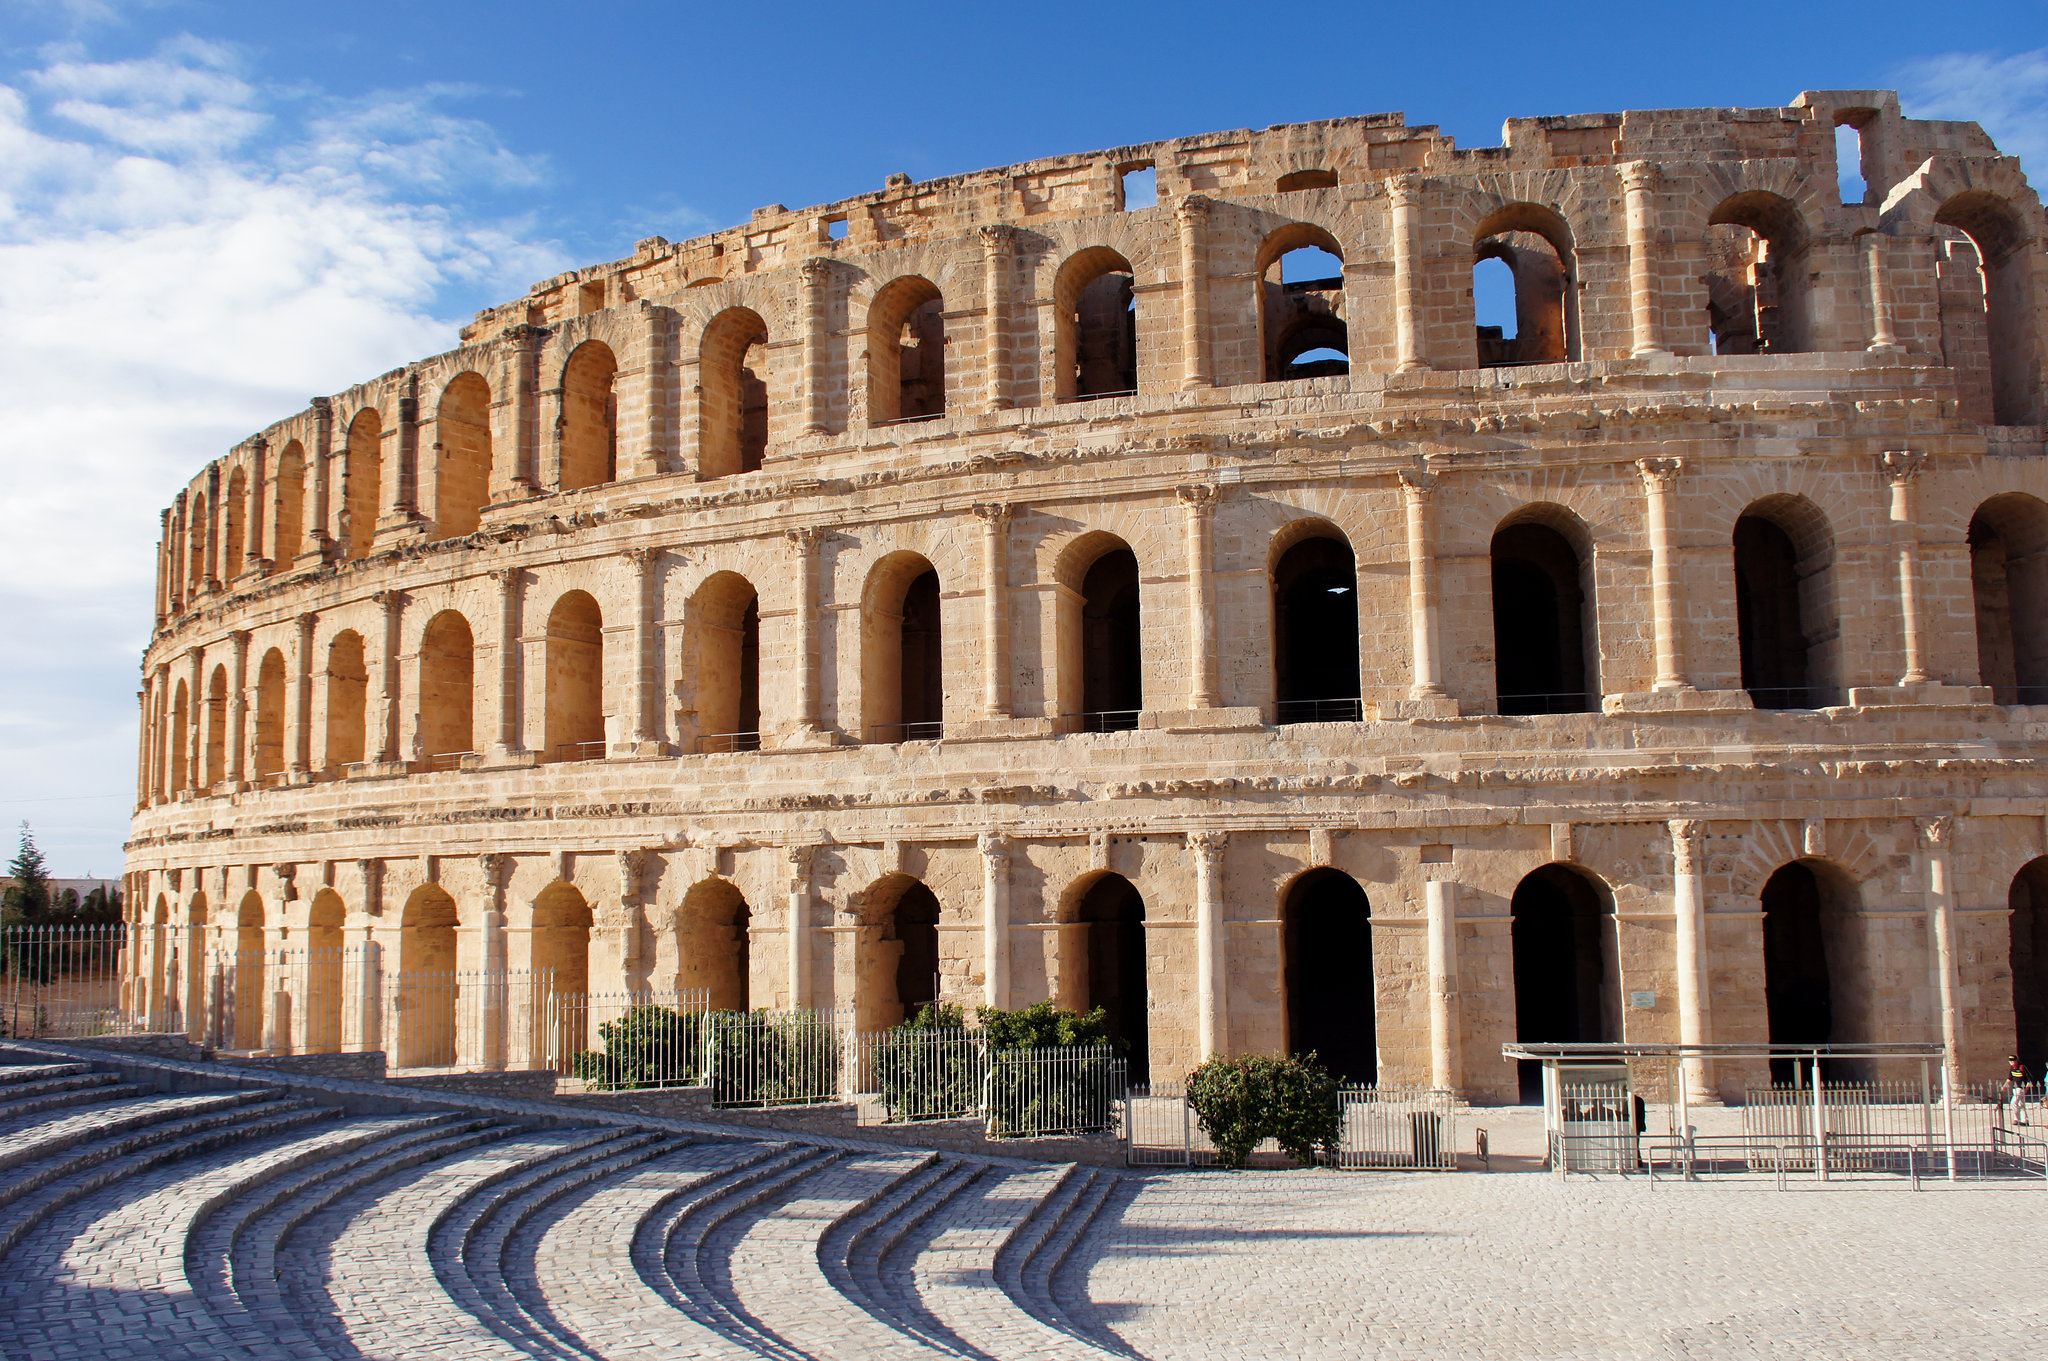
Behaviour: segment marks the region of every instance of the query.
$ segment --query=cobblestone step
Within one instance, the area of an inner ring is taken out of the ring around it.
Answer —
[[[186,1114],[229,1109],[278,1097],[278,1091],[266,1088],[226,1092],[117,1099],[101,1104],[70,1108],[62,1116],[32,1115],[0,1124],[0,1188],[13,1170],[73,1146],[81,1139],[101,1138],[141,1128]]]
[[[1109,1172],[1077,1167],[1071,1169],[1056,1192],[998,1253],[995,1274],[997,1283],[1018,1308],[1050,1329],[1088,1348],[1107,1348],[1121,1354],[1120,1343],[1097,1325],[1084,1297],[1077,1302],[1070,1295],[1071,1283],[1062,1279],[1061,1272],[1120,1181]]]
[[[0,1120],[11,1119],[50,1107],[32,1107],[28,1104],[51,1096],[64,1095],[78,1096],[82,1100],[123,1098],[140,1093],[140,1089],[122,1081],[118,1074],[86,1071],[0,1085]]]
[[[0,1061],[0,1090],[4,1090],[13,1084],[33,1082],[51,1078],[94,1073],[92,1065],[84,1063],[16,1064]]]
[[[982,1170],[977,1164],[934,1158],[927,1166],[859,1212],[834,1224],[819,1240],[818,1258],[827,1278],[848,1299],[891,1326],[933,1343],[923,1319],[919,1318],[914,1297],[891,1291],[886,1265],[916,1230],[934,1217]]]

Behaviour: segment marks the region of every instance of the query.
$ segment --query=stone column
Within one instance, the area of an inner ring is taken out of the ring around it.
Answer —
[[[246,630],[235,630],[230,635],[232,646],[232,676],[229,705],[228,781],[238,790],[246,780],[247,659],[251,633]]]
[[[245,510],[245,521],[248,526],[243,563],[235,565],[237,571],[260,570],[266,565],[265,545],[274,540],[275,498],[266,496],[268,484],[268,441],[259,435],[250,442],[250,462],[251,474],[248,485],[249,504]]]
[[[1650,547],[1654,627],[1655,679],[1653,689],[1662,692],[1692,689],[1686,678],[1681,627],[1679,619],[1680,597],[1671,532],[1671,503],[1684,462],[1676,458],[1649,458],[1636,461],[1647,499],[1647,528]]]
[[[1420,254],[1421,250],[1421,181],[1419,176],[1408,172],[1388,181],[1394,242],[1394,293],[1398,370],[1404,372],[1426,370],[1431,366],[1421,358]]]
[[[523,717],[521,623],[521,600],[524,568],[509,567],[492,570],[490,574],[499,586],[500,625],[498,651],[499,676],[497,737],[491,755],[497,761],[523,752]]]
[[[666,739],[661,711],[660,685],[662,656],[659,624],[660,548],[641,547],[625,550],[634,565],[636,609],[634,623],[633,743],[636,754],[649,756],[671,754],[671,748]]]
[[[1953,816],[1945,815],[1915,819],[1925,869],[1932,968],[1939,1011],[1946,1073],[1951,1087],[1959,1088],[1963,1082],[1959,1046],[1960,1018],[1958,1004],[1959,982],[1957,966],[1950,857],[1953,844]]]
[[[209,708],[204,690],[204,648],[195,647],[188,650],[190,666],[190,696],[188,702],[188,732],[184,735],[188,749],[187,772],[187,788],[202,791],[206,786],[204,766],[206,725]]]
[[[791,545],[796,577],[794,596],[796,608],[798,691],[794,728],[798,734],[809,734],[819,728],[819,658],[821,645],[819,613],[815,585],[817,546],[824,532],[814,526],[786,529],[785,534]]]
[[[506,368],[511,408],[511,428],[507,433],[503,480],[492,488],[492,501],[516,500],[540,495],[540,406],[538,396],[538,354],[550,331],[529,324],[512,327],[503,335],[507,350]],[[498,468],[493,468],[494,477],[499,476]]]
[[[1637,357],[1669,355],[1661,336],[1656,266],[1655,192],[1659,179],[1658,168],[1644,161],[1632,161],[1621,166],[1629,257],[1629,279],[1633,337],[1632,356]]]
[[[645,921],[642,909],[646,871],[657,857],[653,849],[638,848],[618,851],[619,911],[615,919],[615,928],[618,933],[619,987],[627,991],[639,991],[644,959]],[[599,1037],[593,1033],[582,1043],[595,1043]],[[593,983],[587,990],[594,993],[602,990]]]
[[[1867,232],[1861,238],[1865,255],[1872,319],[1872,338],[1866,349],[1871,354],[1895,354],[1903,352],[1896,337],[1894,318],[1888,283],[1889,237],[1881,232]]]
[[[1399,471],[1405,504],[1409,579],[1411,638],[1411,699],[1442,699],[1447,694],[1442,681],[1436,559],[1432,519],[1433,497],[1438,485],[1437,477],[1422,468]]]
[[[372,759],[383,764],[395,763],[399,759],[398,738],[400,722],[401,681],[399,656],[402,616],[406,597],[403,592],[387,590],[372,595],[383,611],[382,644],[380,662],[381,710],[379,748]]]
[[[1890,520],[1897,549],[1897,566],[1905,669],[1897,684],[1904,686],[1926,684],[1931,678],[1925,666],[1922,621],[1918,585],[1918,535],[1913,492],[1924,463],[1924,455],[1902,451],[1887,451],[1880,456],[1880,470],[1891,486]]]
[[[206,521],[204,526],[205,546],[203,569],[203,586],[206,591],[217,592],[222,588],[223,576],[222,562],[225,546],[222,540],[222,530],[225,519],[222,506],[221,465],[217,462],[208,466]]]
[[[1711,1043],[1710,990],[1706,970],[1708,954],[1705,932],[1705,823],[1696,820],[1672,819],[1667,824],[1672,845],[1675,963],[1680,1042],[1688,1046]],[[1714,1080],[1708,1060],[1695,1057],[1684,1061],[1688,1097],[1694,1101],[1706,1101],[1714,1095]]]
[[[138,711],[138,743],[137,782],[135,806],[138,810],[149,805],[152,777],[150,751],[153,739],[151,716],[150,681],[146,677],[143,686],[137,691]]]
[[[1210,200],[1200,195],[1187,195],[1176,208],[1180,253],[1183,366],[1182,391],[1213,386],[1208,338],[1208,270],[1207,223]]]
[[[1227,989],[1223,915],[1222,864],[1228,834],[1218,831],[1188,833],[1185,843],[1196,864],[1197,993],[1198,1011],[1198,1061],[1226,1051],[1228,1040]]]
[[[484,882],[485,902],[480,922],[482,969],[484,973],[480,1042],[482,1051],[478,1057],[484,1070],[501,1071],[507,1067],[508,1017],[508,988],[505,896],[507,878],[513,863],[510,856],[500,853],[484,853],[477,858]]]
[[[305,613],[295,617],[297,670],[289,719],[290,729],[286,742],[287,766],[290,777],[303,778],[311,767],[311,701],[315,660],[313,639],[318,615]]]
[[[828,344],[828,292],[833,262],[822,258],[808,258],[800,266],[804,303],[805,343],[804,354],[804,374],[805,380],[803,437],[821,436],[828,433],[827,400],[829,385]]]
[[[984,717],[989,719],[1010,718],[1010,677],[1007,596],[1007,563],[1008,529],[1014,508],[1002,503],[974,504],[973,511],[983,524],[983,555],[984,610],[983,615]]]
[[[1189,622],[1188,632],[1190,689],[1186,706],[1192,710],[1220,708],[1220,670],[1215,641],[1215,604],[1213,570],[1213,523],[1218,493],[1214,485],[1196,484],[1177,487],[1177,495],[1187,515],[1185,532]]]
[[[787,897],[787,955],[789,1006],[794,1009],[808,1006],[811,993],[809,940],[811,929],[812,864],[816,847],[805,845],[788,847],[786,852],[790,868],[790,885]]]
[[[1015,233],[1014,228],[1003,223],[980,226],[976,232],[983,251],[985,313],[985,384],[987,409],[993,412],[1007,409],[1011,404],[1012,378],[1008,350],[1008,332],[1010,324],[1010,302],[1008,280],[1010,252]]]
[[[170,668],[168,663],[160,662],[155,670],[156,724],[153,730],[153,784],[154,800],[161,803],[176,794],[170,787],[169,773],[170,765],[168,742],[170,738],[171,694]]]
[[[308,521],[307,536],[323,559],[331,557],[331,545],[335,538],[332,521],[332,450],[333,418],[331,400],[324,397],[314,397],[310,404],[315,416],[314,448],[309,470],[311,475],[311,514]]]
[[[173,560],[176,552],[172,541],[171,510],[166,508],[159,512],[159,539],[157,559],[155,623],[160,629],[171,614],[173,607]]]
[[[1428,974],[1432,1088],[1455,1093],[1462,1087],[1461,1007],[1459,994],[1456,927],[1456,883],[1448,879],[1431,878],[1424,884],[1428,943]]]
[[[983,944],[984,948],[985,1000],[988,1007],[1009,1009],[1010,952],[1009,948],[1010,838],[999,834],[984,834],[977,840],[982,857]]]

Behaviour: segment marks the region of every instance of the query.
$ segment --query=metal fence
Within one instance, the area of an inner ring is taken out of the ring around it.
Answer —
[[[990,1137],[1025,1137],[1106,1133],[1116,1128],[1117,1107],[1127,1090],[1125,1059],[1108,1045],[1080,1045],[1059,1047],[994,1051],[986,1077],[985,1122]]]
[[[1450,1092],[1425,1089],[1348,1086],[1339,1089],[1339,1139],[1337,1149],[1325,1160],[1332,1167],[1426,1170],[1457,1170],[1458,1137],[1456,1100]],[[1217,1153],[1180,1085],[1153,1084],[1130,1088],[1123,1103],[1122,1126],[1126,1163],[1133,1166],[1214,1166]],[[1277,1143],[1268,1139],[1253,1149],[1254,1154],[1280,1154]]]
[[[133,928],[118,923],[106,925],[12,927],[0,932],[0,1027],[0,1035],[23,1038],[79,1038],[149,1029],[147,1008],[134,1005],[125,982],[125,961],[136,936]]]
[[[642,990],[611,993],[558,994],[555,1000],[556,1039],[553,1068],[589,1092],[703,1085],[707,1066],[706,1044],[710,994],[705,990]]]
[[[857,1106],[859,1124],[866,1126],[938,1119],[962,1119],[980,1116],[985,1108],[989,1058],[985,1042],[977,1032],[959,1028],[920,1029],[903,1027],[853,1036],[848,1091]]]
[[[757,1106],[838,1101],[846,1087],[844,1069],[854,1032],[851,1010],[798,1010],[711,1013],[705,1026],[704,1080],[716,1106]]]

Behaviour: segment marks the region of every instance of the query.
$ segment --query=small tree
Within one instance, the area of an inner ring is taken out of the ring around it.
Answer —
[[[1033,1135],[1056,1132],[1087,1132],[1106,1128],[1111,1095],[1121,1095],[1120,1062],[1113,1053],[1123,1046],[1112,1037],[1104,1008],[1082,1013],[1060,1010],[1049,999],[1015,1011],[981,1007],[976,1015],[991,1048],[990,1133],[997,1135]],[[1032,1057],[1031,1051],[1093,1047],[1093,1054]]]
[[[8,867],[14,882],[6,891],[4,901],[0,906],[6,924],[33,924],[48,916],[50,905],[50,884],[45,860],[34,840],[30,825],[25,821],[20,824],[20,837],[17,855]]]
[[[1061,1010],[1047,999],[1020,1010],[1007,1011],[985,1006],[977,1009],[977,1020],[993,1050],[1026,1049],[1113,1043],[1105,1009],[1099,1008],[1084,1014]]]
[[[1302,1165],[1312,1165],[1336,1150],[1342,1130],[1337,1081],[1312,1053],[1304,1057],[1212,1057],[1187,1078],[1187,1097],[1224,1168],[1242,1168],[1256,1145],[1269,1136]]]
[[[979,1044],[964,1031],[964,1014],[956,1004],[931,1003],[921,1006],[913,1016],[882,1034],[872,1051],[873,1077],[891,1121],[960,1117],[980,1105],[984,1066]]]

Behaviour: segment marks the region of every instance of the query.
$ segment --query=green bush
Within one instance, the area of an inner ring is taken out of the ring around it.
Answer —
[[[572,1071],[591,1090],[626,1090],[693,1083],[698,1077],[700,1022],[696,1014],[681,1014],[656,1004],[635,1007],[617,1020],[598,1025],[603,1050],[583,1050],[572,1056]]]
[[[711,1083],[715,1105],[773,1104],[831,1099],[835,1094],[841,1044],[839,1034],[828,1015],[812,1012],[773,1013],[763,1010],[752,1013],[716,1012],[705,1018],[711,1029]]]
[[[891,1122],[960,1117],[980,1107],[986,1062],[979,1041],[964,1031],[964,1015],[958,1006],[937,1003],[924,1005],[910,1019],[884,1033],[873,1050],[874,1078]]]
[[[1047,999],[1020,1010],[1008,1011],[986,1006],[977,1008],[977,1020],[992,1050],[1041,1048],[1112,1043],[1106,1012],[1102,1007],[1084,1014],[1061,1010]]]
[[[1044,1134],[1097,1132],[1109,1127],[1113,1102],[1123,1094],[1118,1076],[1121,1060],[1110,1051],[1096,1057],[1033,1055],[1033,1051],[1099,1045],[1106,1051],[1120,1050],[1122,1045],[1111,1037],[1106,1013],[1101,1007],[1085,1014],[1061,1010],[1048,1000],[1020,1010],[977,1009],[977,1018],[991,1050],[988,1125],[991,1136],[1025,1137]]]
[[[1336,1150],[1341,1131],[1338,1083],[1313,1053],[1304,1057],[1211,1057],[1187,1078],[1187,1096],[1205,1132],[1215,1146],[1221,1166],[1240,1169],[1258,1143],[1269,1136],[1302,1165],[1312,1165]]]

